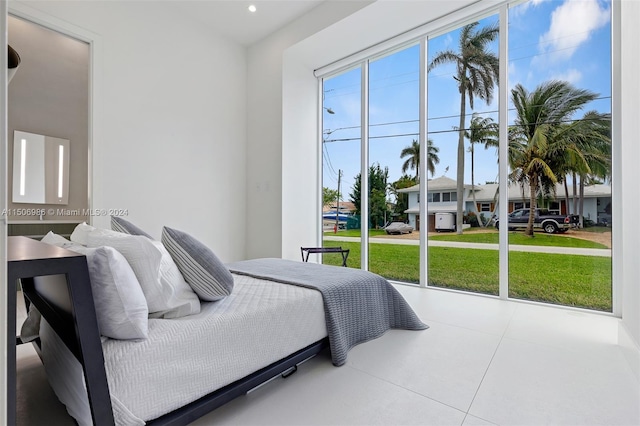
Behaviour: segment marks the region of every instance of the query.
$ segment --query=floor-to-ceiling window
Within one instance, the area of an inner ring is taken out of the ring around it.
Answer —
[[[611,213],[612,208],[611,185],[611,1],[566,1],[521,3],[509,9],[509,164],[508,211],[510,216],[509,249],[509,297],[608,311],[612,310]],[[567,220],[579,222],[579,228],[575,229],[566,224]]]
[[[323,245],[327,247],[341,247],[349,251],[347,261],[349,267],[360,268],[361,250],[360,240],[361,218],[360,170],[361,166],[361,67],[355,67],[336,76],[324,80],[322,113],[323,119],[322,142],[323,210],[322,208]],[[342,264],[341,253],[323,255],[323,262],[338,265]]]
[[[497,206],[498,184],[498,106],[497,97],[499,85],[499,20],[496,14],[483,19],[475,20],[428,40],[428,140],[439,162],[436,172],[427,183],[427,216],[422,229],[429,232],[428,245],[428,269],[429,285],[497,295],[499,288],[499,260],[496,248],[497,236],[491,220]]]
[[[350,216],[325,224],[324,244],[350,248],[349,266],[362,267],[398,281],[612,312],[611,212],[614,208],[611,187],[611,1],[602,0],[566,0],[554,2],[518,2],[477,13],[455,26],[429,24],[421,37],[397,50],[360,61],[357,68],[323,78],[323,189],[331,198],[340,199],[332,190],[340,185],[343,205],[351,207]],[[361,191],[362,175],[366,176],[367,193]],[[337,264],[340,260],[325,256],[324,262]],[[427,54],[421,57],[420,42]]]
[[[387,278],[405,282],[418,283],[420,279],[419,265],[420,253],[418,228],[408,224],[408,193],[399,191],[414,186],[419,182],[419,164],[420,152],[418,126],[419,122],[419,90],[420,54],[419,45],[414,45],[371,61],[369,65],[369,87],[368,108],[369,134],[368,145],[369,169],[369,236],[368,252],[369,258],[368,269]]]

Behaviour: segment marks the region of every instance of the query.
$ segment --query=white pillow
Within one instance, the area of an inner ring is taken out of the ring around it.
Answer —
[[[86,246],[87,244],[87,237],[90,232],[96,229],[96,228],[92,226],[87,224],[86,222],[82,222],[76,226],[74,230],[70,236],[72,242]]]
[[[43,242],[62,247],[86,256],[98,325],[101,335],[115,339],[145,339],[148,335],[148,311],[147,302],[141,287],[132,269],[124,257],[118,251],[111,247],[88,248],[71,242],[60,236],[50,232],[41,240]]]
[[[126,259],[133,270],[138,280],[146,298],[150,317],[161,318],[175,318],[198,313],[200,309],[200,303],[197,296],[185,281],[169,254],[160,242],[153,241],[146,237],[130,235],[104,229],[95,229],[87,235],[87,245],[91,247],[110,246],[119,251]]]
[[[60,247],[65,248],[74,244],[73,242],[68,240],[60,235],[56,234],[50,231],[41,239],[41,242]]]

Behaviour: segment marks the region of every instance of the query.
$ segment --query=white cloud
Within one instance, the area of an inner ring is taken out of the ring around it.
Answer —
[[[535,7],[542,3],[548,1],[552,0],[530,0],[510,9],[510,19],[517,18],[525,14],[526,11],[531,7]]]
[[[553,76],[552,79],[566,81],[574,85],[576,85],[582,78],[582,74],[579,70],[575,69],[568,69],[562,73]]]
[[[552,12],[550,29],[539,38],[539,48],[542,53],[548,53],[550,59],[569,59],[579,46],[590,38],[592,32],[606,25],[610,19],[610,12],[608,8],[601,7],[598,0],[567,0]]]
[[[447,33],[444,38],[444,40],[443,44],[445,47],[445,49],[449,49],[454,43],[454,41],[451,35],[451,33]]]

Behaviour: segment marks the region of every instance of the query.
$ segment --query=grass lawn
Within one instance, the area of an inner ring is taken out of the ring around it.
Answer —
[[[584,248],[597,248],[606,249],[606,245],[582,239],[541,233],[536,233],[533,238],[525,235],[523,232],[509,232],[509,243],[516,245],[558,246],[559,247]],[[429,240],[438,241],[451,241],[481,243],[491,243],[498,244],[499,240],[499,235],[497,231],[495,232],[478,232],[464,233],[460,235],[454,233],[429,236]]]
[[[550,246],[578,248],[592,248],[605,249],[608,247],[599,243],[577,238],[541,233],[536,233],[533,238],[527,236],[522,232],[509,232],[509,243],[516,245],[527,245]],[[453,241],[475,243],[487,243],[498,244],[499,240],[499,235],[497,231],[487,232],[478,232],[479,228],[470,228],[473,230],[465,230],[463,234],[447,233],[429,236],[429,240],[438,241]],[[337,233],[331,232],[325,232],[324,235],[329,236],[336,235],[342,237],[360,237],[361,233],[359,229],[344,230]],[[374,237],[386,234],[384,230],[369,230],[369,236]]]
[[[611,312],[612,307],[611,296],[611,259],[604,257],[539,253],[509,252],[509,297],[585,308]],[[497,295],[499,270],[497,250],[486,250],[440,247],[429,247],[429,284],[440,287]],[[369,250],[369,270],[392,280],[415,283],[419,282],[419,246],[384,244],[371,244]],[[324,246],[340,246],[350,250],[348,262],[349,267],[360,268],[360,243],[325,241]],[[337,255],[323,255],[325,264],[341,265],[341,257]]]
[[[341,230],[336,233],[330,231],[324,232],[324,235],[330,236],[334,235],[342,237],[360,237],[361,233],[360,229],[350,229],[346,230]],[[379,229],[378,230],[374,229],[369,229],[369,236],[372,237],[383,235],[386,235],[386,231]]]

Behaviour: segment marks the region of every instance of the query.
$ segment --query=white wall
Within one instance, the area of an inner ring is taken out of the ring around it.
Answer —
[[[282,172],[284,168],[282,154],[283,127],[282,129],[283,52],[289,47],[312,34],[345,17],[369,3],[368,1],[350,1],[346,2],[325,2],[294,22],[249,48],[248,53],[248,114],[247,179],[247,258],[272,257],[282,257],[282,231],[294,227],[288,221],[283,224],[282,205],[283,196],[300,204],[309,200],[300,198],[300,193],[283,188]],[[304,171],[296,178],[315,184],[315,176]]]
[[[595,198],[584,199],[584,207],[583,214],[584,218],[592,220],[595,222],[597,221],[597,210],[598,208],[597,203],[597,199]]]
[[[59,22],[65,27],[76,26],[95,41],[93,165],[93,209],[128,209],[128,218],[158,239],[163,225],[178,228],[194,235],[211,248],[226,262],[245,258],[246,164],[247,93],[246,88],[246,49],[222,38],[204,26],[173,13],[168,2],[38,2],[23,1],[11,3],[11,8],[38,17],[46,22]],[[108,217],[94,217],[94,224],[108,226]]]
[[[637,187],[640,177],[638,170],[638,160],[640,156],[640,144],[638,144],[638,117],[640,113],[640,84],[638,80],[640,73],[640,49],[637,44],[640,39],[640,29],[638,25],[640,18],[640,2],[632,0],[622,0],[621,4],[622,10],[622,39],[621,84],[623,88],[621,92],[621,107],[620,111],[622,126],[620,137],[622,141],[622,147],[620,155],[622,180],[621,185],[622,205],[614,220],[614,240],[614,251],[617,237],[621,239],[620,252],[614,252],[614,256],[621,256],[622,271],[613,277],[622,276],[622,323],[620,337],[621,343],[636,375],[640,379],[640,310],[640,266],[638,262],[638,242],[639,238],[638,215],[640,211],[640,200]],[[615,222],[621,216],[621,222]]]

